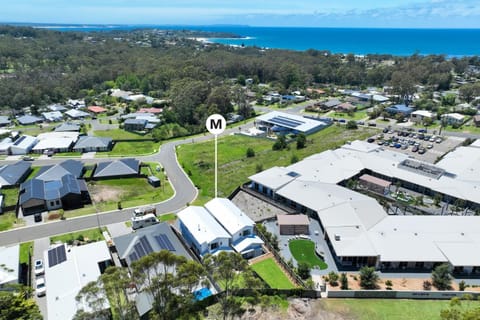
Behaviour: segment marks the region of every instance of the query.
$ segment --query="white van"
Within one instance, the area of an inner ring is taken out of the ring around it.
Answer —
[[[131,218],[132,224],[132,229],[134,230],[152,225],[159,223],[159,222],[155,215],[153,214],[145,214],[147,215],[137,217],[133,217]]]

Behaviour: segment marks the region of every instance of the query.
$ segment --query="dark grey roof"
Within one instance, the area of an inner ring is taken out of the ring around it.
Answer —
[[[18,122],[23,125],[36,123],[38,122],[42,122],[42,119],[38,117],[30,115],[25,115],[18,118],[17,119]]]
[[[103,162],[98,164],[96,168],[93,177],[103,177],[118,176],[131,175],[138,174],[140,161],[136,159],[132,158],[127,158],[108,162]]]
[[[80,136],[74,147],[74,149],[88,148],[97,148],[108,147],[112,142],[112,138],[105,137],[85,136]]]
[[[67,174],[72,174],[75,178],[79,178],[81,176],[83,169],[83,163],[79,161],[75,160],[66,160],[59,164],[50,166],[45,166],[40,169],[35,178],[46,181],[61,180],[62,177]]]
[[[30,179],[23,183],[20,188],[21,191],[25,191],[20,193],[20,197],[19,201],[20,205],[24,204],[26,202],[31,199],[44,199],[45,195],[44,183],[42,180],[34,179]]]
[[[31,164],[24,161],[21,161],[14,164],[9,165],[5,165],[0,168],[0,186],[16,185],[25,174],[30,170]]]
[[[146,246],[154,252],[161,251],[165,246],[163,241],[158,241],[157,238],[162,237],[163,239],[168,238],[167,242],[171,252],[177,255],[185,256],[188,260],[192,258],[187,252],[179,239],[172,230],[168,223],[161,223],[149,227],[140,229],[133,233],[120,236],[113,239],[118,253],[121,259],[126,259],[128,265],[136,257],[137,259],[144,255],[142,250],[139,246],[144,247]]]
[[[63,123],[57,126],[54,131],[57,132],[76,132],[80,131],[80,126],[79,124],[66,122],[67,123]]]

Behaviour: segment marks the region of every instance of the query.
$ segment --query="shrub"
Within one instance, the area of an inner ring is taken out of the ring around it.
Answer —
[[[385,285],[390,287],[394,285],[393,284],[391,280],[386,280],[385,283]]]
[[[293,154],[290,161],[292,165],[293,164],[299,161],[298,156],[294,154],[294,156]]]
[[[339,277],[338,274],[332,271],[328,274],[329,284],[332,286],[338,286],[338,281]]]
[[[346,273],[342,273],[340,276],[341,289],[343,290],[347,290],[349,289],[348,284],[348,279],[346,275]]]
[[[308,279],[310,276],[310,267],[308,263],[304,262],[300,262],[298,265],[297,272],[299,276],[303,279]]]
[[[375,272],[375,268],[373,267],[362,267],[360,270],[360,285],[362,289],[376,289],[378,286],[379,277],[377,273]]]
[[[252,148],[248,148],[246,151],[246,157],[249,158],[253,157],[255,156],[255,152]]]
[[[451,277],[448,264],[444,263],[436,267],[432,272],[432,285],[436,287],[439,290],[449,290],[451,287]]]
[[[306,138],[305,134],[301,133],[297,135],[296,144],[296,148],[299,149],[305,148],[306,144]]]
[[[358,126],[356,122],[357,121],[351,120],[347,122],[346,127],[348,129],[358,129]]]
[[[258,173],[262,171],[263,171],[263,165],[261,163],[257,163],[259,164],[256,164],[256,173]]]
[[[459,282],[459,291],[465,291],[465,289],[467,286],[465,282],[465,280],[464,282],[463,280]]]
[[[425,280],[423,283],[423,289],[428,291],[431,290],[432,286],[432,284],[429,280]]]

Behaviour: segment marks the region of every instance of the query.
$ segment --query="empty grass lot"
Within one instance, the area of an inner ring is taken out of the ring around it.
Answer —
[[[441,310],[447,308],[449,301],[427,300],[379,299],[320,299],[318,301],[324,309],[344,315],[345,319],[368,320],[436,320],[440,319],[440,314]]]
[[[131,139],[132,140],[138,139],[151,138],[151,134],[141,134],[133,132],[126,131],[122,129],[112,129],[108,130],[98,130],[94,131],[94,135],[100,137],[109,137],[115,140]]]
[[[280,268],[272,258],[269,258],[252,265],[252,268],[271,288],[286,289],[296,288],[289,279]]]
[[[33,254],[33,247],[34,243],[33,241],[31,242],[25,242],[20,244],[19,253],[19,264],[24,263],[28,264],[30,256],[29,253],[31,249]]]
[[[131,207],[160,202],[169,199],[173,194],[173,190],[169,184],[164,183],[161,187],[155,188],[150,185],[145,178],[125,178],[121,179],[101,180],[89,183],[89,188],[92,199],[96,199],[94,203],[98,211],[99,212],[117,209],[117,204],[120,200],[123,208]]]
[[[311,269],[317,266],[322,270],[327,268],[327,264],[315,254],[315,243],[309,240],[298,239],[296,240],[291,240],[289,243],[289,248],[293,256],[297,262],[303,262],[308,263]]]
[[[357,130],[348,130],[343,126],[334,125],[307,137],[307,147],[297,150],[294,143],[289,144],[289,150],[276,151],[272,150],[273,141],[236,135],[222,138],[218,140],[218,197],[225,197],[232,193],[238,186],[248,181],[248,177],[256,173],[260,166],[262,170],[277,166],[286,166],[290,164],[292,157],[296,156],[300,160],[310,155],[338,147],[350,140],[363,139],[375,133],[375,129],[361,128]],[[214,141],[196,143],[179,146],[177,152],[179,162],[195,184],[200,190],[199,197],[195,204],[202,204],[214,196]],[[247,158],[246,151],[249,147],[255,151],[255,157]]]
[[[112,150],[108,152],[97,153],[97,155],[102,156],[112,156],[116,157],[121,156],[126,156],[145,155],[152,154],[158,151],[160,146],[160,143],[152,141],[129,141],[127,142],[116,142]]]

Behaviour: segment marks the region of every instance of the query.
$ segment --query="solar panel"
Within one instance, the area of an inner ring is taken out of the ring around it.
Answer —
[[[64,244],[60,246],[56,247],[48,251],[48,255],[49,267],[52,267],[67,260],[66,255],[65,248]]]
[[[138,260],[138,256],[137,256],[136,252],[132,252],[129,256],[130,259],[133,263],[133,261],[137,261]]]
[[[296,172],[292,171],[288,173],[287,174],[287,175],[294,178],[299,176],[300,174]]]
[[[155,238],[161,249],[166,250],[172,251],[176,251],[174,247],[167,236],[164,234],[160,234],[159,236],[155,236]]]
[[[149,254],[153,252],[153,248],[151,246],[149,242],[145,236],[144,236],[140,238],[140,242],[142,245],[146,253]]]
[[[136,243],[134,246],[135,250],[139,257],[142,257],[146,255],[146,253],[143,247],[140,243]]]
[[[57,247],[56,249],[58,263],[61,263],[67,260],[66,256],[65,247],[64,245]]]

